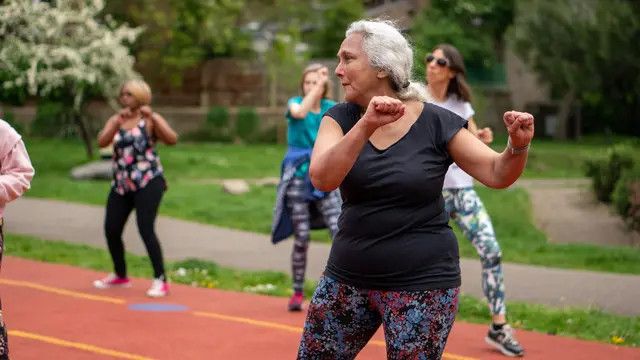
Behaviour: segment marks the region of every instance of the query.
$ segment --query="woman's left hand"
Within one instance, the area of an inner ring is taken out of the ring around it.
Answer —
[[[530,114],[525,112],[509,111],[504,113],[503,117],[510,139],[511,145],[515,148],[519,148],[527,146],[532,140],[534,133],[534,117]]]

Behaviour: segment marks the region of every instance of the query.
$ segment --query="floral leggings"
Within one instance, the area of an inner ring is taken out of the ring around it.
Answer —
[[[482,288],[487,299],[490,310],[493,315],[506,314],[504,278],[501,263],[501,250],[496,238],[490,218],[482,202],[473,188],[463,188],[461,189],[443,189],[446,210],[454,220],[463,232],[465,237],[472,243],[481,259],[482,271]]]
[[[291,215],[294,231],[294,243],[291,257],[292,263],[293,287],[294,291],[301,292],[303,288],[305,276],[307,260],[307,252],[310,239],[311,218],[310,213],[310,204],[306,197],[305,180],[296,177],[292,179],[286,191],[287,201],[287,205],[291,211]],[[341,204],[339,196],[337,192],[332,192],[322,199],[316,201],[316,206],[323,216],[324,221],[330,232],[333,239],[338,229],[337,223],[341,210]]]
[[[0,360],[5,360],[9,359],[8,354],[8,340],[6,328],[3,320],[2,313],[1,300],[0,302]],[[4,237],[2,225],[0,225],[0,266],[1,268],[1,263],[4,246]]]
[[[382,324],[384,329],[388,359],[440,359],[442,354],[457,311],[459,288],[418,291],[389,291],[367,290],[344,284],[323,275],[320,280],[310,304],[298,353],[298,359],[354,359]]]

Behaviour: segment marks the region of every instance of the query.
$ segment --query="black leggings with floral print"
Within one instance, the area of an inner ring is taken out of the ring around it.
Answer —
[[[442,354],[457,311],[459,288],[439,289],[420,291],[396,291],[368,290],[345,284],[322,275],[310,304],[298,353],[298,360],[317,359],[353,360],[382,324],[384,329],[388,359],[441,359]]]
[[[8,353],[8,341],[6,328],[3,321],[2,312],[1,299],[0,302],[0,360],[9,360]],[[4,247],[4,236],[3,232],[2,225],[0,225],[0,267],[1,269],[1,264]]]

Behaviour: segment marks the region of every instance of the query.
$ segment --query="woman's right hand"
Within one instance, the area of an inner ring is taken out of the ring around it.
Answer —
[[[476,135],[483,143],[488,144],[492,143],[493,139],[493,134],[492,130],[488,127],[484,127],[486,128],[478,129]]]
[[[404,115],[406,107],[402,101],[398,99],[386,96],[375,96],[370,101],[364,115],[362,117],[361,121],[363,121],[366,127],[372,132],[378,128],[385,125],[396,121]]]

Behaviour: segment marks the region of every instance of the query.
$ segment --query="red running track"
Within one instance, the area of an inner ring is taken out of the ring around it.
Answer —
[[[104,274],[84,269],[7,257],[3,261],[2,275],[0,281],[4,316],[9,330],[10,352],[13,360],[32,359],[130,359],[134,360],[213,359],[295,359],[305,313],[290,313],[286,311],[286,299],[245,293],[196,288],[173,284],[170,296],[160,300],[151,300],[144,295],[150,280],[134,279],[132,288],[103,290],[93,289],[91,282]],[[628,348],[520,330],[517,336],[527,350],[526,359],[621,359],[640,359],[640,349]],[[506,359],[483,342],[486,326],[456,322],[443,357],[450,360]],[[382,359],[386,357],[382,332],[379,331],[361,353],[357,359]],[[178,305],[184,307],[181,311],[163,312],[133,310],[131,305]]]

